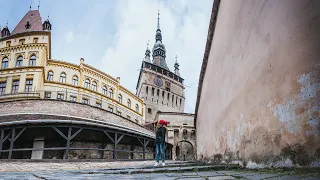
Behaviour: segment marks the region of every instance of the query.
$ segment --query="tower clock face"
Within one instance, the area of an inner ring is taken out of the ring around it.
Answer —
[[[163,83],[162,79],[159,77],[154,77],[154,84],[159,87],[162,87]]]

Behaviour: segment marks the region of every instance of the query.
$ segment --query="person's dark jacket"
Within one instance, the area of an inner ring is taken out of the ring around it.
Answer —
[[[165,140],[166,128],[162,126],[158,128],[156,132],[156,142],[154,143],[159,144],[164,144],[165,142]]]

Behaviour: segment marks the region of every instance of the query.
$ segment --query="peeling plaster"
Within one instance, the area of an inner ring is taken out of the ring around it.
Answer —
[[[257,163],[250,161],[248,163],[246,167],[246,168],[250,169],[254,169],[269,168],[275,167],[276,168],[289,167],[293,167],[294,165],[294,163],[288,158],[286,158],[286,159],[274,162],[266,163]]]
[[[227,139],[226,138],[228,149],[229,147],[229,151],[233,151],[234,152],[238,149],[241,144],[242,141],[240,140],[245,136],[250,136],[250,130],[251,126],[250,122],[244,119],[244,117],[243,113],[240,113],[240,119],[241,120],[237,121],[235,128],[231,128],[226,131],[226,135]],[[222,128],[222,133],[225,129],[226,128]],[[224,134],[223,132],[222,134]],[[220,133],[219,134],[220,136]]]
[[[290,133],[298,135],[301,129],[301,126],[299,122],[299,121],[296,120],[296,116],[295,112],[296,106],[297,106],[295,101],[294,100],[290,100],[286,104],[280,105],[282,104],[277,104],[276,106],[271,108],[271,112],[272,111],[274,116],[277,117],[278,117],[279,121],[284,124],[284,129]]]
[[[311,82],[310,73],[306,75],[305,74],[301,75],[299,79],[298,78],[298,83],[300,83],[302,87],[301,86],[301,90],[300,95],[302,100],[308,100],[308,99],[316,97],[316,93],[319,88],[320,90],[320,83],[315,83],[311,84]]]

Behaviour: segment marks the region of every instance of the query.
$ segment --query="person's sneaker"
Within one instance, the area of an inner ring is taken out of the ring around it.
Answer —
[[[157,167],[159,164],[160,163],[156,163],[155,162],[154,167]]]
[[[167,165],[163,162],[162,161],[162,166],[166,166]]]

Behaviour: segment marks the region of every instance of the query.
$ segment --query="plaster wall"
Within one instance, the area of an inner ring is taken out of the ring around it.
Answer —
[[[240,0],[236,1],[228,0],[222,0],[219,9],[207,66],[204,78],[196,121],[197,135],[197,158],[201,160],[226,160],[230,162],[237,160],[248,166],[253,164],[267,166],[273,165],[280,166],[291,166],[297,164],[307,166],[320,166],[320,156],[320,40],[320,1],[283,0],[279,1],[271,0]]]

